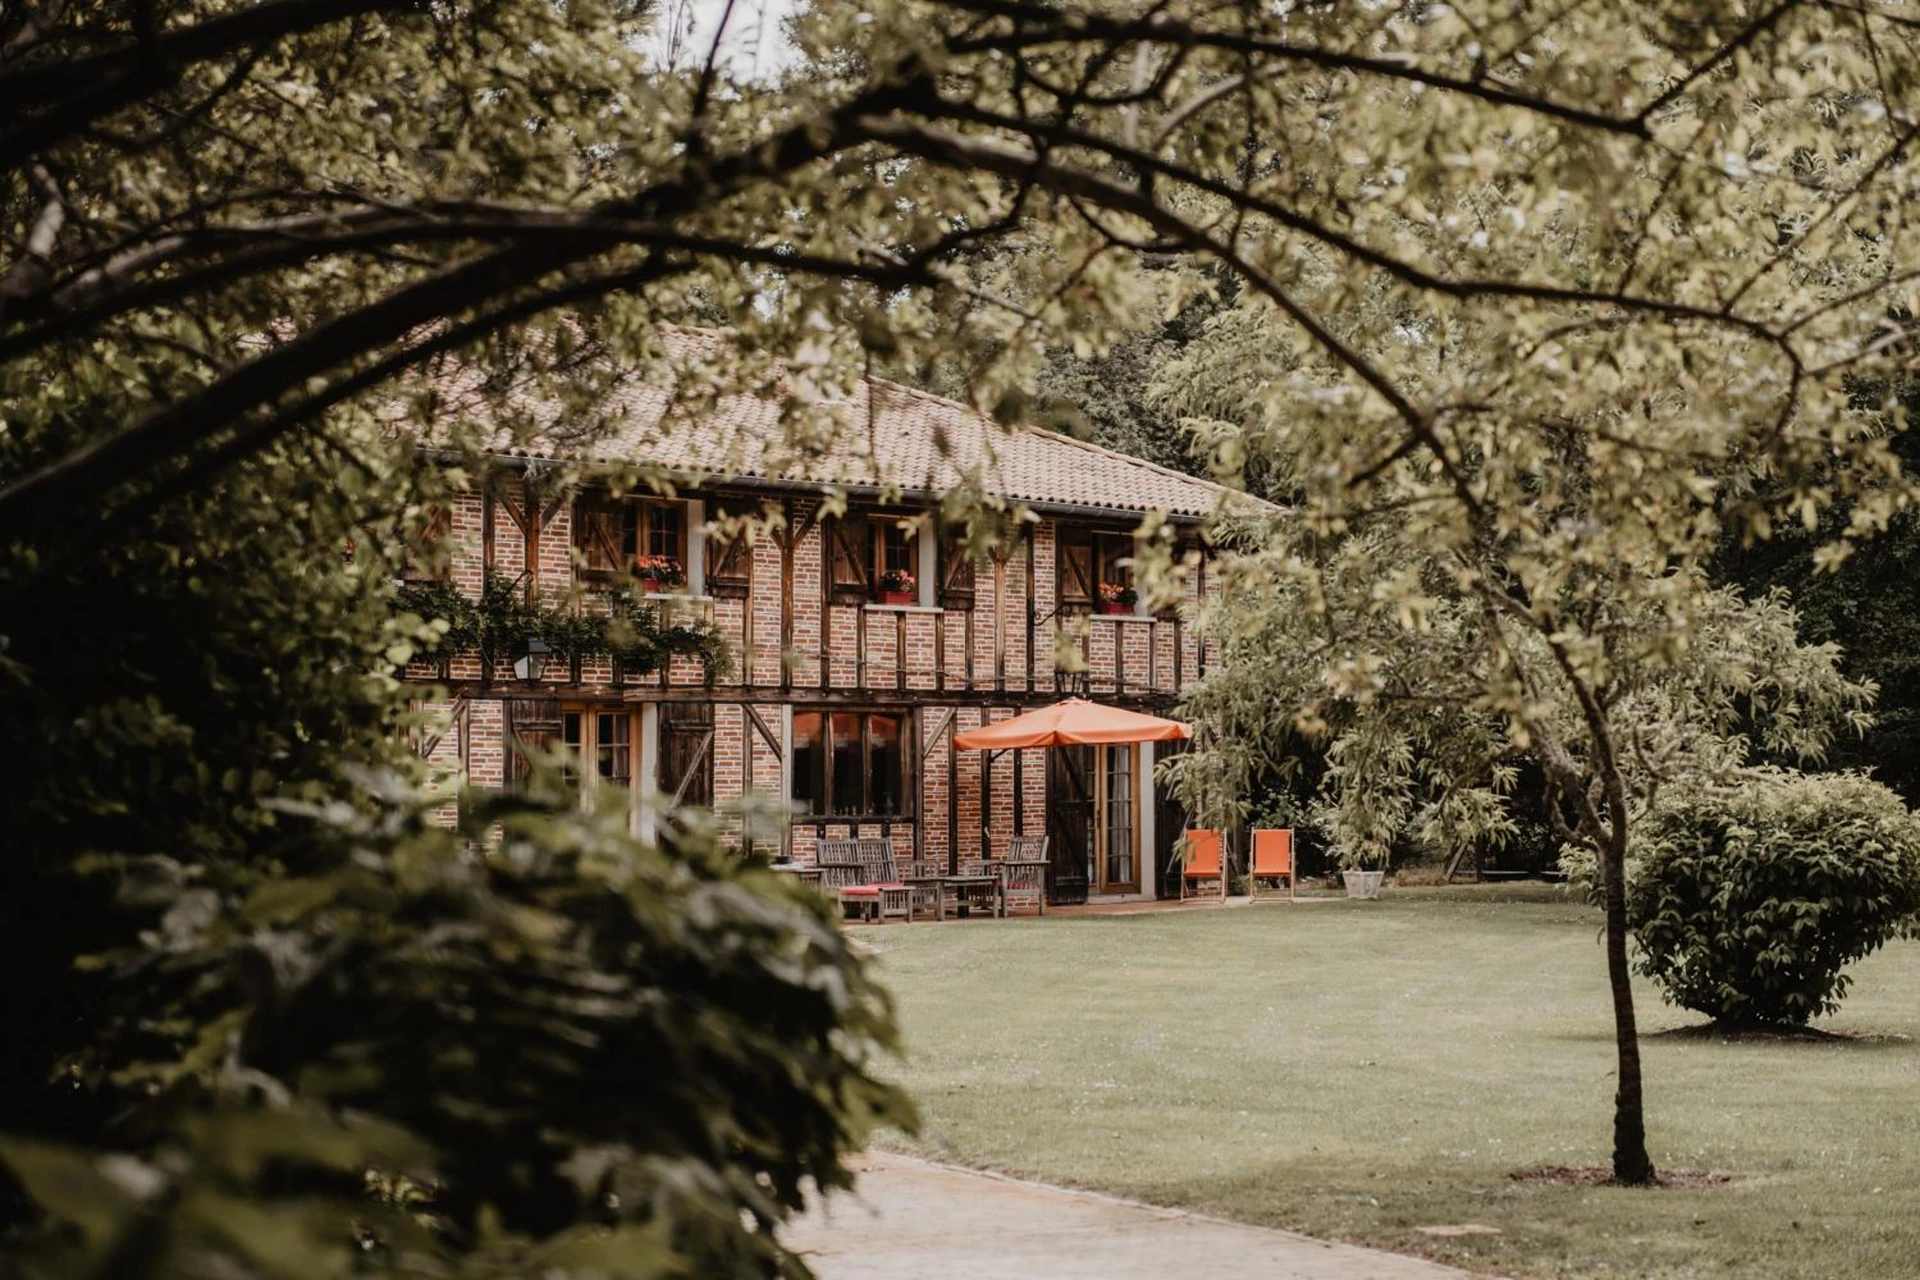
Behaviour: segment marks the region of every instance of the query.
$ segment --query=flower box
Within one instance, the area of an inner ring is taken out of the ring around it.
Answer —
[[[1128,615],[1135,612],[1133,606],[1114,600],[1103,602],[1100,609],[1101,613],[1108,615]]]
[[[914,596],[912,590],[881,589],[878,594],[878,603],[885,605],[911,605],[914,601]]]
[[[642,591],[646,595],[662,594],[684,586],[686,582],[685,570],[676,558],[663,555],[646,555],[636,557],[634,569]]]

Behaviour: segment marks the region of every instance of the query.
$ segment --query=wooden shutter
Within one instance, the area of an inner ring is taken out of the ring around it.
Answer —
[[[940,545],[940,602],[943,607],[953,609],[971,609],[975,602],[976,565],[959,538],[945,538]]]
[[[834,598],[844,600],[865,600],[871,598],[873,556],[867,517],[862,514],[851,514],[828,521],[826,529],[827,577]]]
[[[705,539],[706,570],[705,575],[705,591],[712,596],[740,598],[748,594],[751,578],[752,549],[744,537],[727,537],[715,532]]]
[[[444,580],[448,578],[451,547],[446,545],[451,529],[451,512],[446,507],[435,505],[427,508],[422,526],[408,534],[403,543],[404,558],[401,576],[408,581]]]
[[[631,568],[631,549],[633,545],[634,514],[631,504],[617,504],[608,500],[582,500],[575,508],[575,541],[586,575],[602,579],[623,574]]]
[[[1059,602],[1063,607],[1090,607],[1094,597],[1095,570],[1094,547],[1091,536],[1084,532],[1063,532],[1057,544],[1057,586]]]
[[[533,760],[550,752],[560,742],[563,726],[559,701],[548,699],[509,698],[504,701],[503,718],[505,791],[521,792],[532,775]]]
[[[713,802],[712,748],[715,734],[712,706],[706,705],[661,704],[659,716],[660,745],[657,783],[660,791],[669,798],[672,805],[711,807]]]

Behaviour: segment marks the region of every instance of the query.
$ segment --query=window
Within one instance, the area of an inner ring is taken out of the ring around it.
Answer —
[[[824,539],[827,579],[833,599],[841,603],[857,603],[877,600],[883,592],[907,592],[919,601],[919,529],[911,524],[902,527],[900,513],[853,512],[827,521]]]
[[[1099,586],[1131,587],[1134,540],[1131,533],[1100,532],[1062,528],[1057,535],[1056,580],[1059,604],[1064,609],[1091,607],[1099,597]]]
[[[894,519],[882,519],[872,523],[876,576],[883,579],[890,573],[901,573],[911,577],[917,575],[917,531],[902,528]]]
[[[671,499],[617,499],[603,496],[581,500],[575,510],[575,543],[586,582],[604,585],[618,585],[632,573],[640,556],[663,556],[673,561],[684,575],[686,560],[686,524],[684,503]]]
[[[792,718],[792,798],[810,817],[893,818],[905,814],[908,789],[903,717],[890,713],[813,710],[797,710]]]
[[[1131,559],[1133,553],[1132,538],[1113,535],[1096,535],[1096,544],[1099,554],[1099,582],[1104,585],[1115,585],[1125,587],[1132,585]]]
[[[633,803],[635,714],[629,710],[559,709],[556,704],[540,700],[514,700],[508,707],[510,755],[509,786],[523,790],[542,757],[559,756],[562,779],[566,785],[581,792],[586,802],[626,810]]]
[[[643,552],[648,555],[672,558],[684,567],[686,560],[685,521],[684,507],[679,502],[649,501],[642,504],[643,530]]]

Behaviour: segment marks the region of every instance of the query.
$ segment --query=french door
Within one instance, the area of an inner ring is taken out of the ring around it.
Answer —
[[[1099,758],[1096,825],[1097,835],[1098,890],[1104,893],[1138,892],[1140,883],[1140,864],[1137,841],[1138,798],[1136,792],[1135,747],[1130,744],[1114,744],[1096,748]]]
[[[1049,801],[1052,877],[1055,901],[1072,901],[1087,891],[1104,894],[1139,892],[1141,878],[1138,838],[1138,802],[1134,747],[1128,744],[1058,747],[1049,752],[1051,781]]]

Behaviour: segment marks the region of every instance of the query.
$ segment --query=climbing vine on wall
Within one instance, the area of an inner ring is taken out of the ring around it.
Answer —
[[[530,641],[540,641],[568,661],[607,656],[616,659],[628,673],[644,674],[659,670],[676,653],[699,660],[708,684],[727,677],[733,668],[731,652],[720,630],[708,620],[667,621],[658,606],[623,590],[605,595],[606,610],[577,611],[566,603],[538,598],[528,599],[517,579],[489,570],[478,598],[467,596],[449,581],[406,583],[395,593],[396,608],[428,620],[443,619],[448,626],[437,647],[420,655],[434,660],[464,652],[478,652],[484,671],[490,672]]]

